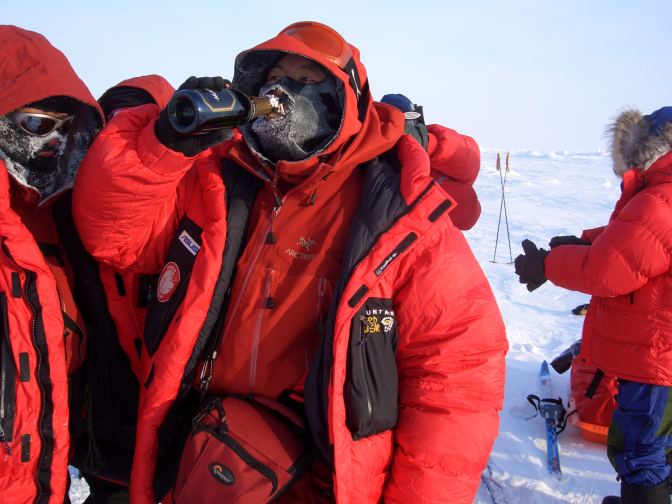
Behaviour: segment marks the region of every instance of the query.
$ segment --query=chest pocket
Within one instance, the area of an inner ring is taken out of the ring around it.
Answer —
[[[397,400],[398,394],[398,376],[395,358],[398,341],[397,324],[391,299],[369,298],[352,320],[347,366],[345,390],[346,408],[346,422],[354,439],[360,439],[393,428],[396,424],[398,412]]]
[[[169,248],[165,264],[157,279],[153,294],[148,301],[148,310],[145,324],[144,339],[149,355],[154,355],[166,333],[169,324],[186,293],[197,254],[200,250],[202,229],[186,216],[182,218]]]

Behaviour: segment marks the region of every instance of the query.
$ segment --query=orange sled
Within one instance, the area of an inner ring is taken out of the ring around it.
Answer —
[[[579,429],[581,434],[584,439],[590,442],[600,443],[606,445],[607,443],[608,432],[609,428],[606,426],[588,423],[580,420],[576,414],[569,417],[570,422]]]

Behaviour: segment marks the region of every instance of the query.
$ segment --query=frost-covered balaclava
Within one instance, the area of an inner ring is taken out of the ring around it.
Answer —
[[[54,188],[59,169],[59,161],[65,145],[65,137],[57,129],[45,136],[35,136],[24,131],[6,116],[0,116],[0,157],[4,159],[9,174],[22,184],[36,188],[44,198],[51,194]],[[42,157],[37,153],[53,151],[55,155]],[[49,143],[57,145],[57,147],[52,147]],[[55,138],[59,142],[52,142]]]
[[[342,118],[343,112],[336,78],[331,75],[321,82],[312,84],[303,83],[284,77],[273,83],[262,86],[259,92],[260,96],[271,94],[279,95],[286,114],[271,118],[264,116],[241,128],[246,141],[250,146],[275,163],[280,160],[296,161],[308,158],[328,145],[338,132]]]

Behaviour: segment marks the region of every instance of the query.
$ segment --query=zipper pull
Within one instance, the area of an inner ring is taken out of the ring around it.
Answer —
[[[214,368],[214,361],[217,355],[216,349],[211,355],[206,358],[203,364],[200,375],[199,380],[199,386],[201,397],[204,397],[208,391],[209,385],[213,376]]]
[[[273,230],[273,226],[279,212],[282,204],[282,200],[281,200],[276,193],[276,205],[273,209],[271,213],[269,223],[268,232],[266,236],[266,243],[274,243],[278,240]]]
[[[0,443],[5,449],[7,453],[7,457],[12,455],[12,451],[6,438],[5,439],[5,434],[3,428],[2,430],[2,426],[0,426]]]

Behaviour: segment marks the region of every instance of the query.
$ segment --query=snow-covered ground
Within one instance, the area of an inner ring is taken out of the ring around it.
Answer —
[[[599,503],[604,495],[618,495],[619,485],[607,460],[604,446],[584,441],[575,427],[569,425],[559,438],[563,478],[558,480],[548,475],[546,469],[545,435],[542,421],[538,418],[524,420],[534,412],[526,400],[527,393],[535,393],[540,362],[550,360],[580,337],[583,318],[571,314],[571,308],[588,301],[588,296],[564,290],[547,283],[531,294],[519,283],[510,260],[506,223],[502,212],[496,261],[493,261],[501,199],[500,173],[495,168],[496,150],[485,150],[483,156],[481,171],[476,187],[482,206],[482,215],[477,225],[466,234],[476,256],[489,279],[505,320],[510,347],[507,362],[506,393],[499,434],[475,502],[481,504],[521,504],[570,502],[577,504]],[[510,153],[510,172],[506,173],[506,205],[512,257],[520,253],[520,242],[526,237],[545,248],[552,235],[579,234],[582,230],[606,223],[619,193],[619,182],[611,170],[610,158],[604,152],[547,154],[522,151]],[[89,492],[84,480],[73,479],[71,497],[74,504],[81,503]],[[557,375],[552,371],[556,394],[568,399],[569,373]]]
[[[572,424],[558,438],[563,477],[560,481],[547,474],[545,432],[541,418],[525,420],[534,413],[526,398],[529,393],[537,393],[539,366],[544,359],[549,361],[581,336],[583,317],[571,314],[571,308],[588,301],[589,296],[556,287],[548,282],[531,294],[519,283],[510,260],[509,245],[503,211],[495,264],[493,261],[501,197],[500,173],[496,169],[496,151],[485,151],[476,187],[482,206],[482,215],[476,226],[466,234],[472,248],[491,284],[505,321],[510,348],[507,358],[506,392],[499,433],[475,503],[515,504],[571,502],[576,504],[599,503],[604,495],[619,495],[619,484],[607,459],[604,445],[586,442]],[[619,195],[619,181],[611,170],[610,158],[605,152],[544,154],[531,152],[511,152],[510,172],[506,173],[505,193],[512,254],[514,259],[521,251],[520,242],[527,237],[541,247],[548,248],[548,240],[555,235],[580,235],[581,230],[605,224]],[[569,372],[559,375],[552,371],[555,394],[566,400],[569,395]]]

